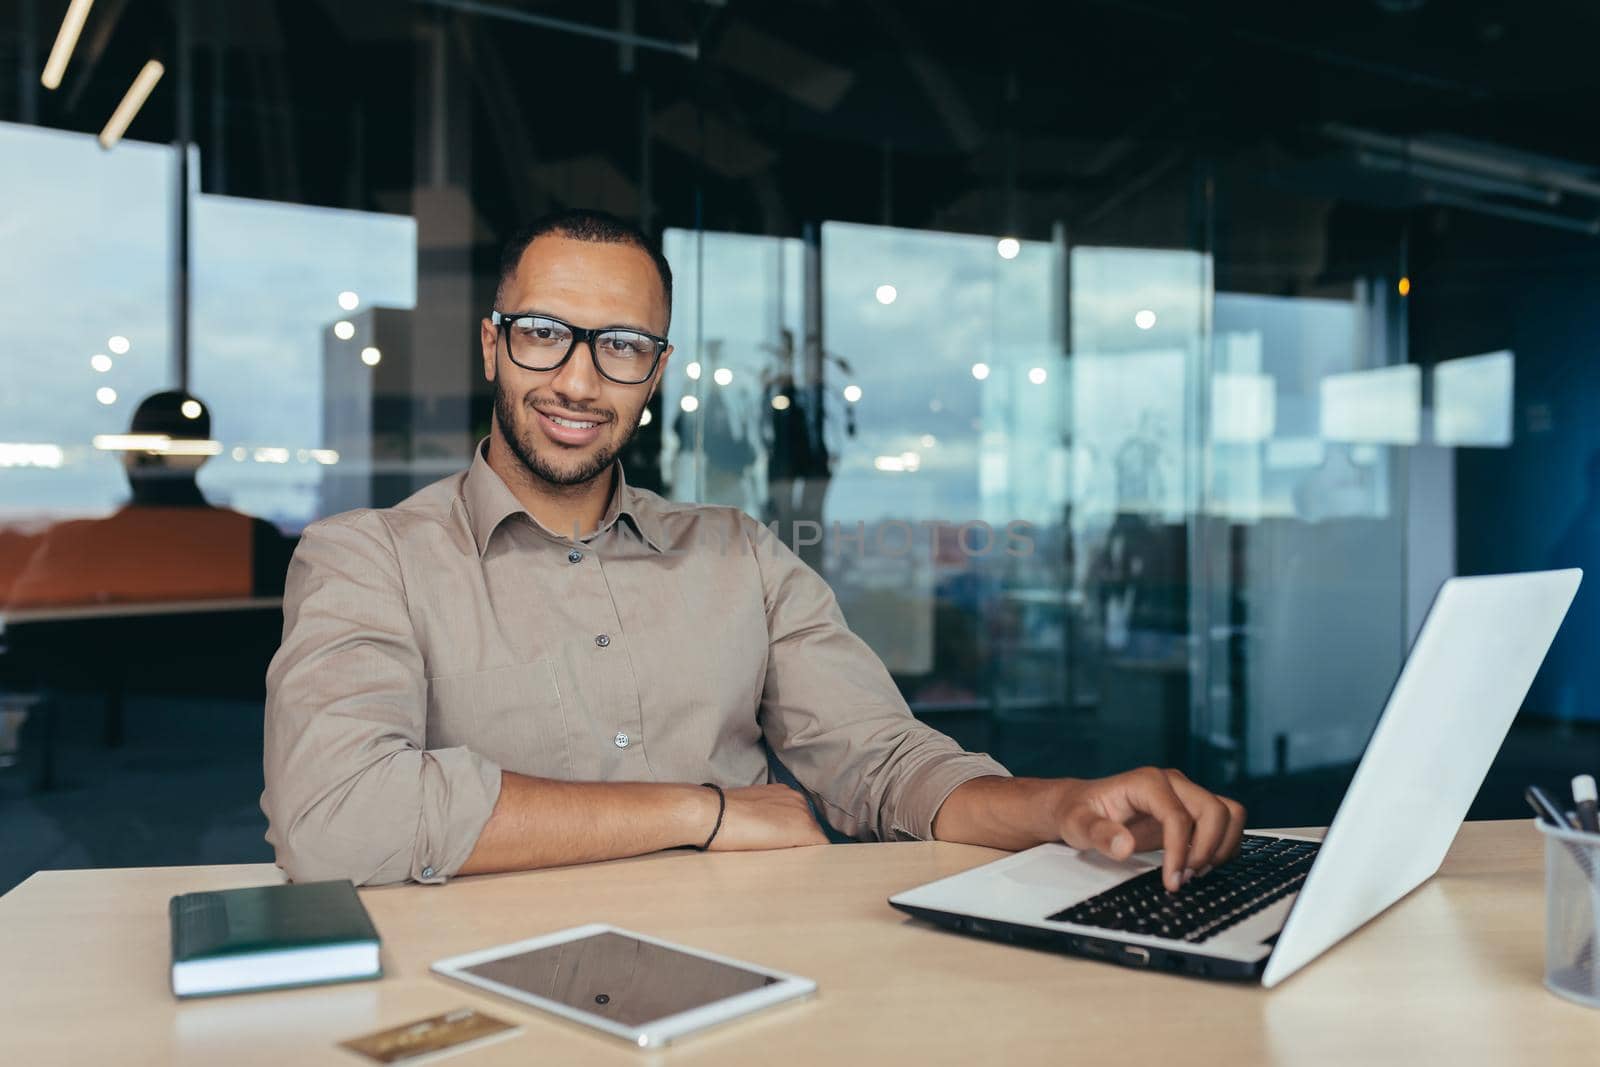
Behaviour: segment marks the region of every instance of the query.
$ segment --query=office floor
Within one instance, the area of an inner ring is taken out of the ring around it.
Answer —
[[[31,789],[29,758],[0,771],[0,888],[4,893],[37,869],[268,862],[273,854],[264,840],[265,820],[257,805],[261,788],[261,705],[248,703],[135,697],[126,708],[123,746],[109,749],[104,743],[104,719],[97,701],[68,702],[57,722],[56,787],[43,793]],[[1600,728],[1529,724],[1512,732],[1468,817],[1482,819],[1523,817],[1522,787],[1532,780],[1556,789],[1580,769],[1600,773]],[[1305,825],[1326,823],[1350,779],[1346,769],[1250,782],[1234,793],[1250,807],[1252,825]],[[993,742],[994,755],[1026,772],[1044,773],[1051,753],[1066,763],[1085,757],[1085,746],[1062,744],[1058,750],[1021,737],[966,738],[958,723],[943,724],[960,740],[978,747]],[[1054,773],[1093,773],[1093,769],[1062,765]]]

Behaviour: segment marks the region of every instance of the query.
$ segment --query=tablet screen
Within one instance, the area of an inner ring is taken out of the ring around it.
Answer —
[[[461,973],[492,981],[634,1028],[779,982],[778,978],[614,932],[605,932],[460,968]]]

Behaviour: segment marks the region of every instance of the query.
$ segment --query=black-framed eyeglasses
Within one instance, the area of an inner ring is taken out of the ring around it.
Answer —
[[[588,344],[597,372],[616,384],[635,385],[650,380],[668,343],[668,339],[632,328],[615,326],[590,329],[576,326],[549,315],[531,312],[504,313],[492,309],[490,319],[505,338],[510,359],[525,370],[552,371],[564,366],[580,342]]]

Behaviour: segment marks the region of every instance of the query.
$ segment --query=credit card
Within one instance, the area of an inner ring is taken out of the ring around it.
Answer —
[[[471,1008],[464,1008],[341,1042],[341,1046],[381,1064],[417,1064],[429,1059],[458,1051],[468,1046],[512,1036],[520,1031],[520,1027]]]

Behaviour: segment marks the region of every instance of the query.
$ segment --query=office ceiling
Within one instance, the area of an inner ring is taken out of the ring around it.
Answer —
[[[1290,5],[1259,0],[1080,0],[1052,3],[915,0],[497,0],[236,0],[225,5],[189,0],[187,64],[178,64],[178,0],[99,0],[60,91],[39,91],[36,76],[67,2],[21,0],[0,25],[8,74],[0,91],[0,116],[96,131],[147,57],[168,59],[169,72],[128,136],[164,142],[177,136],[179,71],[188,70],[191,133],[207,161],[201,181],[214,192],[373,208],[419,183],[465,183],[482,218],[496,219],[592,198],[652,223],[786,233],[822,218],[1044,236],[1057,219],[1088,233],[1110,225],[1138,231],[1132,204],[1155,189],[1173,200],[1193,195],[1197,164],[1265,176],[1300,195],[1351,199],[1389,210],[1464,200],[1587,224],[1600,205],[1583,190],[1600,162],[1600,140],[1579,110],[1600,88],[1600,71],[1587,53],[1600,27],[1600,7],[1585,0],[1318,0]],[[698,55],[607,41],[551,27],[549,19],[633,33]]]

